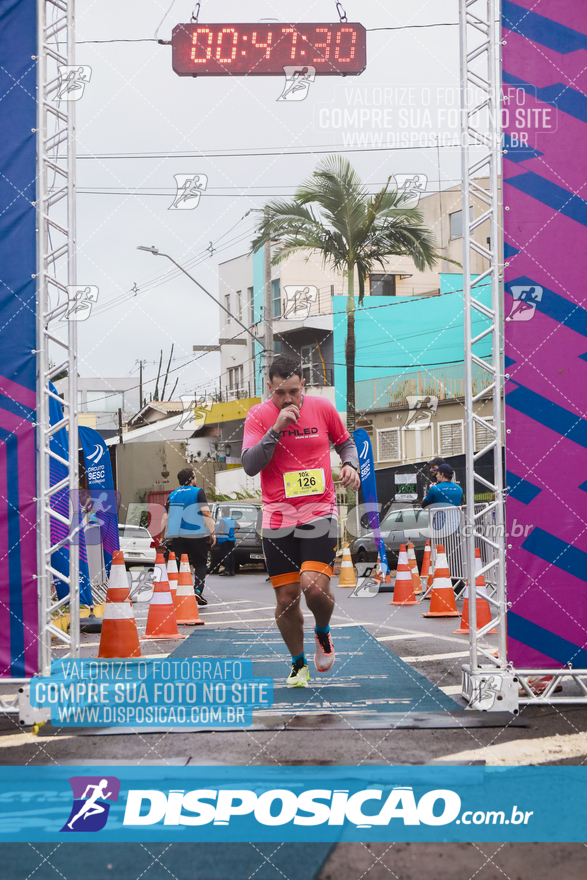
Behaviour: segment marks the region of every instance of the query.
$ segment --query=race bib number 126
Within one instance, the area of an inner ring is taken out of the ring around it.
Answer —
[[[312,469],[312,470],[289,472],[284,474],[285,493],[288,498],[311,495],[322,495],[325,490],[324,469]]]

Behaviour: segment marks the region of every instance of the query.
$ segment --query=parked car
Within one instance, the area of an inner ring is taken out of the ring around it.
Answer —
[[[381,522],[381,532],[391,569],[395,567],[401,544],[413,543],[419,568],[421,567],[426,539],[430,539],[428,510],[417,508],[391,509]],[[368,530],[365,534],[355,539],[351,551],[356,562],[371,562],[377,559],[377,548],[372,530]]]
[[[221,518],[223,508],[228,508],[230,512],[230,517],[236,521],[235,538],[236,544],[234,552],[235,560],[235,571],[239,570],[239,566],[254,563],[265,563],[261,543],[261,528],[262,506],[260,502],[250,501],[237,502],[214,502],[209,505],[216,525]],[[222,559],[222,545],[216,544],[208,553],[208,572],[217,572]]]
[[[127,568],[132,565],[154,565],[156,558],[156,547],[155,542],[147,529],[139,526],[124,524],[119,524],[119,536],[120,548],[123,552],[125,564]]]

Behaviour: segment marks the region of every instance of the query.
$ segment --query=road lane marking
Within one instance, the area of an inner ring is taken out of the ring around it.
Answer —
[[[485,760],[487,765],[530,765],[541,764],[554,761],[587,756],[587,731],[573,734],[557,735],[532,739],[516,739],[508,742],[446,755],[436,760],[449,762],[454,761],[461,761]]]
[[[465,651],[463,652],[452,652],[440,654],[430,655],[407,656],[403,656],[398,659],[400,659],[407,663],[414,662],[427,662],[431,661],[458,658],[469,657],[469,651]]]

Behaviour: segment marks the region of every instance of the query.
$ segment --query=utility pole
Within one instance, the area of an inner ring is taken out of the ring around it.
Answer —
[[[273,346],[272,313],[273,309],[272,298],[271,267],[271,246],[269,238],[264,245],[264,336],[263,379],[262,400],[268,399],[267,383],[269,380],[269,368],[273,358]],[[265,220],[269,221],[269,208],[265,207]]]
[[[140,371],[139,369],[139,412],[143,406],[143,362],[142,358],[139,362]]]

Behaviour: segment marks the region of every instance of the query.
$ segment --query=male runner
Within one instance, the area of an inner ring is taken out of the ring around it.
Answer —
[[[292,657],[292,668],[286,684],[293,687],[305,687],[309,680],[309,671],[304,652],[303,621],[300,599],[302,591],[315,620],[315,664],[318,671],[325,672],[332,666],[335,656],[329,625],[334,605],[330,584],[336,552],[337,508],[330,462],[330,442],[343,461],[340,478],[342,486],[357,489],[360,484],[357,449],[334,406],[325,398],[305,396],[301,368],[295,360],[282,356],[275,360],[269,370],[269,399],[248,412],[245,422],[242,458],[243,468],[249,476],[260,472],[263,504],[262,540],[267,569],[276,594],[276,622]]]

